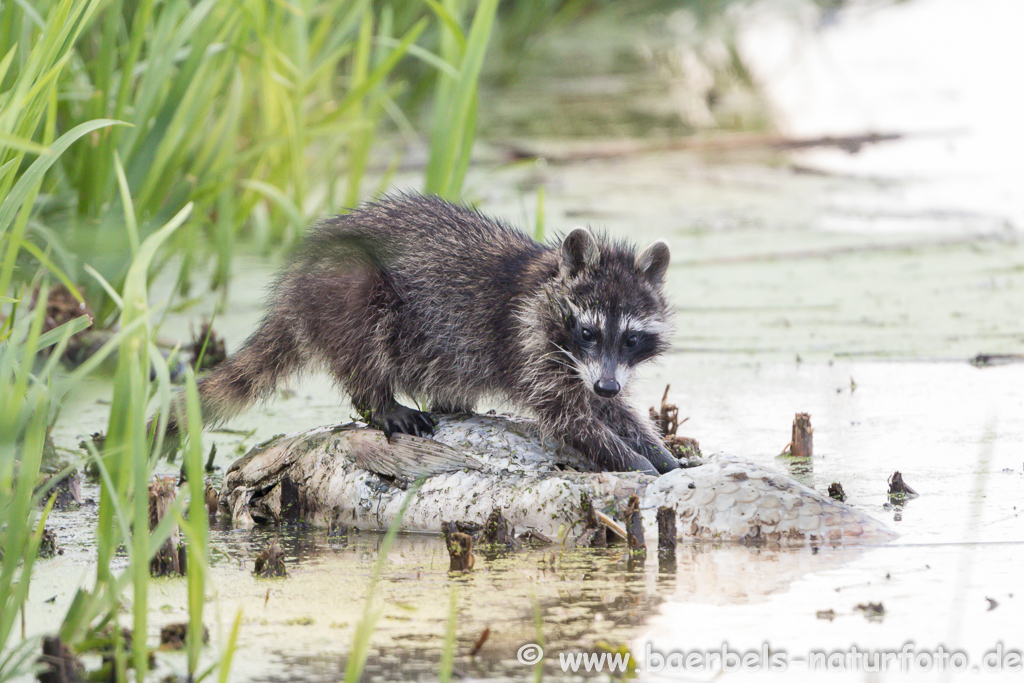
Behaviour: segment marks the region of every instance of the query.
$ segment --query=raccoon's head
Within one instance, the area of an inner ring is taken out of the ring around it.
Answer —
[[[549,322],[551,341],[564,356],[568,356],[568,365],[582,380],[587,388],[600,397],[612,398],[625,387],[635,366],[667,349],[669,336],[668,308],[661,288],[670,259],[669,248],[664,241],[658,240],[638,254],[625,244],[615,244],[595,236],[583,228],[576,228],[562,239],[559,255],[558,286],[549,290],[558,311],[557,319]]]

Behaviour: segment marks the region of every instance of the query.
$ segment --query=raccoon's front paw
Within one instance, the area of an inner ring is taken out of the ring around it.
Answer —
[[[663,445],[659,443],[657,444],[652,444],[642,450],[642,453],[645,457],[657,470],[660,475],[681,467],[676,457]]]
[[[386,436],[390,441],[392,434],[399,433],[425,437],[432,435],[437,422],[435,418],[426,412],[411,409],[396,402],[393,406],[383,411],[373,413],[370,417],[369,424],[383,431]]]

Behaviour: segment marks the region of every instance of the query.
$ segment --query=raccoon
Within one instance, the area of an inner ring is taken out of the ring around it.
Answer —
[[[550,246],[538,243],[516,229],[435,196],[394,195],[317,224],[271,287],[267,314],[236,355],[198,382],[202,417],[208,425],[227,420],[252,402],[269,397],[281,379],[306,366],[328,370],[369,424],[391,434],[431,435],[436,422],[430,413],[397,403],[397,393],[425,402],[433,413],[472,412],[482,396],[497,396],[534,415],[545,435],[576,448],[600,470],[662,472],[678,467],[649,419],[628,404],[626,388],[636,366],[666,350],[670,314],[661,288],[669,262],[669,247],[660,239],[638,254],[630,247],[578,227]],[[178,433],[180,406],[172,413],[168,431]]]

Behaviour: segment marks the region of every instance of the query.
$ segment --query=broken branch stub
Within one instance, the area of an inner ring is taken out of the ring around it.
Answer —
[[[153,557],[150,563],[150,573],[154,576],[182,576],[187,572],[185,547],[180,541],[180,534],[176,524],[170,535]],[[177,495],[174,477],[159,477],[149,484],[149,518],[150,531],[154,530],[168,513]]]
[[[675,510],[667,506],[659,507],[656,517],[658,532],[658,545],[659,553],[665,555],[674,555],[677,543],[676,522],[676,515]]]
[[[275,538],[269,545],[256,556],[254,563],[254,575],[261,578],[287,577],[288,575],[284,559],[285,554],[277,538]]]
[[[484,545],[501,546],[514,549],[521,545],[516,539],[511,525],[506,519],[499,509],[494,509],[489,516],[484,525],[480,539],[480,543]]]
[[[811,458],[813,454],[813,430],[810,420],[810,415],[806,413],[796,413],[792,427],[792,435],[789,454],[796,458]]]
[[[459,531],[455,522],[442,522],[442,531],[450,559],[450,566],[449,571],[468,571],[473,568],[475,561],[472,551],[472,537],[468,534]]]
[[[629,498],[624,512],[628,546],[630,551],[636,553],[646,553],[646,545],[644,536],[642,516],[640,509],[640,501],[637,495],[633,494]]]

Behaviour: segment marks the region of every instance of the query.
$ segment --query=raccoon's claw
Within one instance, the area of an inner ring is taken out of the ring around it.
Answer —
[[[373,415],[370,421],[371,425],[382,430],[389,442],[393,434],[400,433],[415,436],[426,437],[432,435],[437,422],[435,418],[428,413],[412,409],[396,403],[392,408],[377,415]]]

